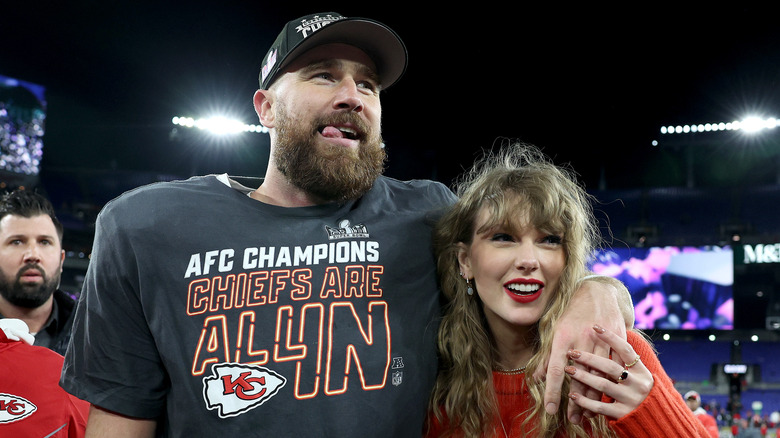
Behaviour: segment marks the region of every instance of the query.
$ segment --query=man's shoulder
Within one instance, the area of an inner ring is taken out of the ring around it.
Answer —
[[[220,176],[216,175],[207,175],[203,176],[195,176],[185,179],[179,179],[155,182],[139,186],[123,193],[114,200],[132,199],[145,196],[154,195],[160,196],[172,193],[176,194],[186,191],[196,191],[225,184],[219,181]]]
[[[716,421],[714,416],[705,410],[703,410],[699,412],[695,412],[695,415],[700,418],[704,418],[704,421],[710,421],[714,422]]]
[[[155,207],[160,208],[166,206],[169,201],[190,202],[191,199],[212,195],[218,187],[225,186],[215,174],[207,176],[197,176],[186,179],[156,182],[140,186],[127,191],[106,203],[104,210],[117,210],[128,209],[132,211],[149,207]]]
[[[4,331],[0,328],[0,345],[2,345],[1,351],[9,357],[11,357],[11,353],[6,353],[13,350],[13,359],[8,362],[9,366],[20,367],[17,369],[23,369],[30,366],[34,367],[36,370],[47,369],[59,372],[63,364],[63,355],[49,348],[37,345],[33,345],[26,343],[21,340],[10,340]]]
[[[444,190],[448,190],[444,184],[440,182],[428,179],[418,179],[402,180],[385,175],[382,175],[375,181],[379,184],[384,184],[389,187],[398,188],[405,188],[422,189],[428,187],[433,187],[440,188]]]
[[[235,196],[235,191],[219,180],[215,175],[194,177],[184,180],[162,181],[140,186],[125,192],[105,204],[101,210],[96,221],[98,228],[121,228],[125,230],[156,228],[164,224],[172,224],[174,219],[183,220],[201,214],[204,208],[217,205],[221,196],[231,195]]]
[[[390,177],[384,176],[380,176],[375,183],[371,191],[375,195],[399,197],[406,197],[434,203],[435,205],[450,204],[455,201],[455,195],[447,186],[442,183],[437,181],[421,179],[407,180],[403,181]]]

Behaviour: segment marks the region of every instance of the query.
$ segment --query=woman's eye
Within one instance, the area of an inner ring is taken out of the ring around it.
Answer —
[[[510,234],[504,233],[494,233],[491,238],[492,241],[498,241],[505,242],[512,241],[513,239]]]
[[[562,243],[562,237],[557,235],[548,235],[550,236],[546,236],[543,240],[544,243],[558,245]]]

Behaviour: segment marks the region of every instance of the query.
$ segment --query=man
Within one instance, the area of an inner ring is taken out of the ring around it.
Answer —
[[[701,395],[697,392],[692,390],[685,393],[684,398],[687,405],[693,412],[696,417],[700,420],[711,437],[716,438],[719,436],[719,432],[716,419],[701,407]]]
[[[63,228],[56,216],[51,203],[44,197],[28,190],[15,190],[0,197],[0,318],[15,318],[24,321],[35,336],[36,345],[49,348],[60,354],[64,354],[70,338],[75,302],[71,296],[58,289],[65,256],[62,246]]]
[[[381,175],[385,158],[382,146],[380,91],[396,83],[406,68],[406,49],[397,34],[379,22],[323,12],[288,22],[264,59],[254,105],[261,122],[271,131],[271,158],[261,186],[247,188],[227,177],[197,177],[186,181],[158,184],[137,189],[106,205],[98,218],[92,257],[61,382],[66,390],[93,403],[87,434],[98,436],[259,436],[420,436],[436,371],[435,338],[439,306],[430,235],[436,212],[452,203],[454,195],[442,184],[430,181],[399,182]],[[613,311],[612,321],[620,317],[615,290],[591,285],[615,304],[594,307]],[[553,360],[563,376],[568,339]],[[572,330],[590,330],[593,320]],[[594,306],[584,306],[590,319]]]
[[[733,434],[734,438],[762,438],[763,436],[759,428],[752,426],[750,420],[746,418],[737,419],[732,427]]]
[[[63,357],[49,349],[33,345],[35,338],[29,334],[26,324],[19,319],[7,318],[0,320],[0,401],[0,437],[84,437],[90,404],[65,392],[58,384],[63,362]]]

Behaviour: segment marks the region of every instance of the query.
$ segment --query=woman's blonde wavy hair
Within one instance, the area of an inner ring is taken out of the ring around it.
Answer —
[[[447,436],[481,437],[491,435],[500,420],[492,375],[495,356],[494,343],[484,317],[482,304],[477,294],[468,296],[466,283],[459,273],[458,252],[460,243],[470,245],[474,234],[500,225],[516,230],[518,218],[525,218],[538,229],[561,236],[566,262],[558,286],[536,326],[534,355],[526,367],[526,383],[534,402],[530,412],[525,413],[524,432],[526,436],[551,437],[563,433],[568,436],[587,436],[583,428],[566,420],[568,378],[562,392],[560,407],[556,415],[546,415],[543,406],[544,384],[531,378],[551,349],[554,325],[567,307],[582,278],[588,274],[586,265],[589,257],[600,242],[598,224],[593,214],[590,195],[578,184],[572,171],[554,164],[536,147],[522,143],[507,143],[496,153],[487,153],[455,184],[459,199],[437,224],[434,240],[438,272],[446,304],[438,336],[438,344],[441,366],[431,399],[431,408],[439,422],[449,426]],[[589,420],[596,436],[611,436],[605,421],[600,415],[597,420]],[[484,206],[491,210],[491,220],[475,231],[475,218]]]

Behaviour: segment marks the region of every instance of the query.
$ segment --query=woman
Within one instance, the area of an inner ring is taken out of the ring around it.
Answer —
[[[435,241],[441,287],[448,302],[441,325],[438,342],[442,366],[432,397],[427,436],[508,437],[617,436],[621,437],[708,436],[692,415],[661,366],[651,346],[636,331],[629,331],[628,342],[596,325],[592,334],[612,347],[612,360],[577,351],[569,351],[570,364],[565,371],[571,377],[604,394],[603,400],[592,400],[565,388],[557,415],[546,415],[543,404],[544,384],[529,377],[539,368],[552,343],[552,326],[567,306],[579,283],[589,274],[585,264],[598,242],[598,225],[593,216],[589,197],[568,171],[552,164],[538,149],[521,143],[484,158],[464,177],[458,189],[459,200],[437,226]],[[564,418],[568,401],[598,415],[577,425]]]

